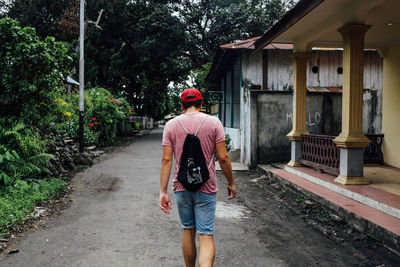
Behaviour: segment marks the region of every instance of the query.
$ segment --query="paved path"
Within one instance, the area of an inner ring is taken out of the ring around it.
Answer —
[[[159,178],[161,157],[161,141],[162,129],[157,129],[115,153],[108,159],[77,175],[74,180],[73,203],[59,217],[47,223],[46,227],[26,234],[17,244],[20,253],[0,256],[0,266],[183,266],[180,246],[181,232],[177,211],[174,201],[171,215],[165,215],[158,207]],[[258,183],[246,173],[237,174],[238,178],[239,195],[237,199],[228,202],[224,190],[219,191],[218,198],[215,241],[217,252],[215,266],[310,266],[319,264],[327,266],[363,265],[354,255],[351,247],[342,248],[319,232],[308,226],[292,211],[283,207],[264,191],[266,184]],[[220,178],[219,183],[221,189],[226,187]]]
[[[159,179],[161,156],[161,141],[162,129],[158,129],[146,136],[137,140],[108,159],[77,175],[75,182],[74,202],[58,219],[48,222],[45,228],[27,234],[16,246],[21,252],[11,255],[1,255],[0,266],[183,266],[180,246],[181,234],[176,207],[173,206],[172,214],[168,216],[163,214],[158,206]],[[243,234],[239,220],[232,221],[221,219],[218,223],[216,266],[227,266],[231,264],[238,266],[264,266],[267,262],[278,266],[281,261],[269,256],[254,234],[243,236],[240,243],[233,243],[234,239]]]

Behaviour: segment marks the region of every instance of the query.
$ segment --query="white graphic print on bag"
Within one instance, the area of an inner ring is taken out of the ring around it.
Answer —
[[[193,158],[188,158],[187,165],[187,174],[188,182],[191,184],[197,184],[202,182],[201,169],[200,165],[196,167]]]

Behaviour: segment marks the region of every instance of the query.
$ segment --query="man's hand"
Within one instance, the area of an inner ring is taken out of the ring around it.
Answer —
[[[166,193],[160,192],[159,205],[159,206],[165,213],[170,214],[170,211],[168,210],[172,209],[171,207],[171,202],[168,193]]]
[[[227,189],[228,191],[228,200],[235,198],[237,193],[237,189],[236,189],[235,185],[228,185]]]
[[[169,210],[171,209],[171,204],[170,199],[167,192],[168,181],[169,181],[172,165],[173,155],[173,151],[171,146],[163,146],[163,155],[161,167],[160,188],[159,206],[165,213],[170,214]]]

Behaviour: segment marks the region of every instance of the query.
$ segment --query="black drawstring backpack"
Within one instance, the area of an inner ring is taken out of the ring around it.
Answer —
[[[187,134],[184,144],[182,153],[178,175],[178,180],[185,188],[187,190],[191,192],[195,192],[199,190],[202,185],[208,181],[209,177],[209,171],[208,171],[211,166],[212,162],[207,166],[206,162],[201,145],[200,140],[197,136],[198,132],[205,121],[208,117],[207,115],[201,123],[194,134],[190,134],[179,120],[175,118],[181,125]]]

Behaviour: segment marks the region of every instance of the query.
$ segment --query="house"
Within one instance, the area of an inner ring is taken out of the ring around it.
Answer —
[[[254,49],[254,43],[261,38],[256,37],[244,41],[221,45],[217,51],[210,71],[207,77],[208,81],[220,84],[220,91],[213,94],[219,96],[220,101],[219,116],[225,128],[226,133],[231,136],[233,149],[240,149],[240,161],[251,168],[261,163],[267,163],[275,161],[285,161],[290,159],[290,143],[286,135],[292,128],[293,52],[293,45],[289,43],[271,43],[258,50]],[[306,123],[306,128],[308,132],[316,134],[339,134],[341,127],[341,112],[342,56],[343,50],[336,48],[320,48],[311,50],[307,64],[307,79],[308,99]],[[365,50],[364,54],[366,59],[364,67],[364,132],[370,134],[381,134],[382,57],[375,50]]]
[[[340,0],[319,0],[313,1],[301,0],[259,39],[255,41],[255,49],[259,51],[271,43],[293,43],[294,72],[293,115],[293,127],[288,136],[291,142],[291,155],[290,166],[300,166],[308,152],[307,144],[310,136],[306,127],[306,112],[307,64],[313,47],[322,47],[343,48],[343,69],[342,122],[341,133],[332,140],[331,147],[338,147],[340,151],[338,155],[329,157],[339,158],[339,175],[335,181],[344,184],[367,184],[363,171],[363,154],[370,141],[363,132],[363,116],[364,62],[364,49],[369,48],[377,50],[383,58],[382,117],[382,131],[384,135],[383,148],[384,164],[400,168],[400,127],[398,116],[400,112],[400,29],[400,1],[394,0],[366,0],[362,1]]]

